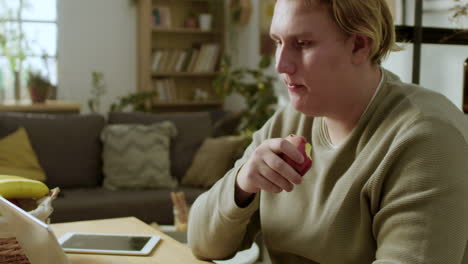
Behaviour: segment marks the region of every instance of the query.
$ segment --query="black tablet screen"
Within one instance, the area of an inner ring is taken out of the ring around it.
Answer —
[[[91,235],[93,234],[75,234],[62,244],[62,248],[79,249],[111,250],[139,251],[140,251],[150,239],[152,237],[143,237],[121,236]]]

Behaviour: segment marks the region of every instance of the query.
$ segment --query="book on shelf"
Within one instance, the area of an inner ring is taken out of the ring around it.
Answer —
[[[175,67],[175,72],[182,72],[182,69],[184,62],[186,59],[188,51],[186,50],[181,50],[177,59],[177,61]]]
[[[200,50],[197,58],[195,62],[195,64],[193,68],[193,72],[202,72],[202,65],[204,62],[207,55],[207,51],[208,47],[206,44],[203,44],[200,48]]]
[[[177,89],[174,79],[170,78],[163,78],[159,79],[155,79],[153,83],[154,89],[158,94],[157,98],[159,102],[171,102],[176,101],[178,97],[177,94]]]
[[[194,68],[197,60],[199,56],[200,50],[198,48],[194,48],[192,54],[192,56],[187,68],[187,72],[194,72]]]
[[[180,56],[181,56],[182,50],[176,49],[174,50],[172,50],[172,56],[166,72],[176,72],[176,66]]]
[[[171,12],[169,7],[165,6],[158,6],[153,8],[152,17],[152,23],[155,27],[162,28],[169,28],[172,26],[171,19]]]
[[[155,54],[159,54],[153,56],[152,68],[152,72],[159,72],[163,71],[164,68],[168,58],[168,54],[167,50],[158,50],[154,51]]]
[[[215,71],[215,67],[216,67],[219,55],[220,49],[219,44],[215,43],[206,43],[201,46],[199,55],[195,64],[193,71],[196,72],[211,72]]]
[[[166,50],[164,51],[165,55],[163,58],[164,59],[161,63],[161,67],[159,69],[158,67],[158,72],[167,72],[167,71],[169,67],[170,62],[172,58],[172,50]]]
[[[206,69],[206,71],[210,72],[214,72],[216,70],[216,66],[218,65],[220,54],[220,45],[218,44],[212,44],[210,47],[210,51],[209,55],[208,62]]]
[[[181,72],[187,72],[189,67],[190,62],[191,62],[194,51],[193,49],[188,49],[187,52],[187,54],[184,60],[183,64],[181,68]]]
[[[151,68],[152,72],[156,72],[158,71],[158,67],[162,57],[163,53],[161,50],[155,50],[153,54],[153,59]]]
[[[155,73],[191,72],[199,73],[202,72],[214,72],[218,63],[220,54],[220,48],[219,44],[213,43],[207,43],[200,46],[195,46],[189,49],[158,49],[153,51],[153,58],[151,70]]]

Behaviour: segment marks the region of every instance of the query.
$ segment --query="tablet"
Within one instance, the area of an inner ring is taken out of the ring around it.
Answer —
[[[72,253],[110,254],[127,255],[148,255],[158,243],[160,240],[160,236],[154,235],[115,234],[82,233],[74,232],[68,232],[61,237],[59,241],[65,252]]]

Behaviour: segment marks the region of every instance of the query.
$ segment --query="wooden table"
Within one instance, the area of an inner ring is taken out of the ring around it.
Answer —
[[[87,232],[104,233],[127,234],[148,234],[161,236],[161,240],[153,251],[149,256],[127,256],[109,255],[87,254],[78,254],[66,253],[73,264],[139,264],[182,264],[213,263],[198,260],[194,257],[190,249],[186,246],[150,226],[134,217],[127,217],[125,218],[119,218],[99,220],[72,222],[68,223],[52,224],[51,226],[58,238],[67,232]]]

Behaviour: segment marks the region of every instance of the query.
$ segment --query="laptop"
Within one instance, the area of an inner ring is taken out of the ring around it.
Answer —
[[[0,212],[8,224],[8,231],[14,234],[16,238],[24,250],[31,264],[41,264],[45,263],[64,264],[71,264],[51,228],[46,224],[37,219],[12,203],[0,196]]]

